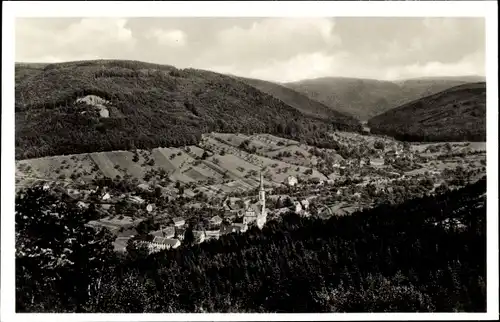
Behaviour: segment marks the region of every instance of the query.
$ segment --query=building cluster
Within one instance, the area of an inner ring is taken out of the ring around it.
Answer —
[[[263,182],[263,177],[261,173],[260,180],[260,187],[257,202],[252,203],[250,200],[243,201],[237,198],[229,198],[225,200],[223,206],[226,211],[224,219],[217,215],[210,218],[209,222],[210,226],[209,229],[193,230],[194,242],[199,243],[212,239],[219,239],[219,236],[235,232],[246,232],[250,226],[254,225],[262,229],[267,220],[267,216],[269,211],[266,207],[266,193]],[[172,219],[173,224],[170,226],[151,233],[154,236],[152,241],[146,242],[148,248],[150,252],[154,252],[166,249],[176,248],[180,246],[184,238],[186,221],[181,217]]]

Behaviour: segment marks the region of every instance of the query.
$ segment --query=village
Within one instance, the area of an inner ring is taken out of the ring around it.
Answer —
[[[479,178],[485,171],[485,155],[481,148],[469,149],[468,143],[452,144],[433,144],[391,145],[378,142],[371,143],[376,149],[362,149],[369,144],[359,145],[360,139],[346,140],[343,144],[355,146],[356,154],[352,156],[344,150],[344,158],[329,159],[327,150],[310,151],[319,156],[315,168],[327,174],[323,176],[290,175],[282,177],[284,182],[274,182],[266,166],[260,168],[256,187],[243,191],[234,191],[209,195],[202,192],[186,193],[197,185],[175,183],[171,189],[145,182],[139,183],[122,178],[97,178],[91,184],[68,181],[47,181],[42,188],[59,193],[82,209],[94,208],[101,218],[88,222],[89,226],[108,229],[116,238],[114,245],[116,251],[125,252],[129,241],[146,245],[150,252],[179,247],[184,241],[186,231],[191,230],[194,243],[206,242],[229,233],[244,233],[253,226],[263,228],[267,221],[280,219],[283,215],[291,212],[306,217],[312,216],[325,219],[335,216],[348,215],[358,210],[372,207],[381,202],[399,203],[409,198],[439,191],[445,187],[460,187]],[[280,153],[275,158],[287,158],[287,153]]]

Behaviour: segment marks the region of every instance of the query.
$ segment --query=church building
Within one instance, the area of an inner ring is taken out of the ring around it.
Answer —
[[[267,221],[267,212],[265,202],[265,193],[262,172],[260,175],[260,182],[259,199],[256,203],[248,205],[246,209],[245,208],[245,213],[243,217],[243,224],[249,224],[255,222],[257,226],[261,229]]]

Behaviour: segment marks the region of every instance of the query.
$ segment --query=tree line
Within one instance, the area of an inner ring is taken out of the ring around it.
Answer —
[[[89,219],[93,216],[55,199],[49,193],[38,188],[28,189],[16,198],[16,311],[21,312],[313,312],[439,312],[466,311],[483,312],[486,308],[486,288],[485,183],[485,179],[461,189],[411,200],[399,205],[385,204],[344,217],[333,217],[326,221],[312,218],[303,218],[290,212],[279,221],[269,221],[262,230],[253,227],[247,233],[223,235],[220,239],[150,255],[140,247],[130,247],[126,255],[112,253],[109,233],[94,230],[83,225],[83,218]]]

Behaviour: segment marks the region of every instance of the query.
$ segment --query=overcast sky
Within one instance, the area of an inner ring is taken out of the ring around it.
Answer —
[[[16,62],[56,62],[92,59],[128,59],[173,65],[179,68],[193,67],[248,77],[284,82],[316,77],[335,76],[389,79],[435,76],[485,75],[485,26],[483,18],[342,18],[74,18],[25,18],[16,20]]]

